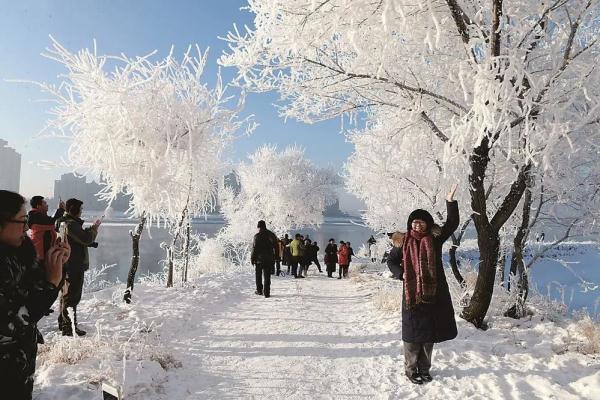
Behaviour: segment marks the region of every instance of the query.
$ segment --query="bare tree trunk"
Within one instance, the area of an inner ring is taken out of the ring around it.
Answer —
[[[127,280],[127,287],[123,299],[128,305],[131,301],[131,293],[133,290],[134,285],[135,277],[139,264],[139,243],[143,230],[146,220],[145,214],[144,216],[143,214],[135,230],[136,231],[130,231],[130,235],[132,240],[132,258]]]
[[[499,256],[498,268],[498,272],[500,284],[504,287],[505,283],[505,278],[506,256],[506,246],[501,246],[500,257]]]
[[[180,236],[183,224],[186,217],[188,211],[187,208],[187,203],[186,206],[182,212],[181,218],[177,226],[175,236],[174,235],[171,245],[167,249],[168,268],[167,283],[167,287],[173,287],[174,262],[174,254],[176,243]]]
[[[191,221],[189,217],[188,216],[188,220],[186,230],[185,254],[185,261],[183,275],[183,282],[187,282],[188,278],[188,274],[189,262],[190,255],[189,251],[191,238]]]
[[[474,212],[472,217],[476,228],[480,258],[478,275],[474,292],[469,304],[463,311],[461,315],[464,319],[472,323],[479,328],[485,329],[484,319],[491,303],[500,253],[500,239],[499,230],[504,225],[519,203],[525,189],[525,183],[531,168],[530,164],[523,167],[493,218],[488,220],[484,182],[489,161],[489,139],[485,137],[470,158],[471,170],[469,177],[471,200],[471,207]]]

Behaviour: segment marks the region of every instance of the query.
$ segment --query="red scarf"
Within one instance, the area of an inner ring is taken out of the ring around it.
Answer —
[[[403,246],[403,256],[405,303],[407,308],[410,308],[417,304],[435,302],[435,297],[437,285],[436,262],[432,234],[425,233],[421,233],[410,230],[405,239]]]

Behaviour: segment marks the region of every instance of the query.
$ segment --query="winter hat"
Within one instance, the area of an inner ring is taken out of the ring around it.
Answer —
[[[264,220],[260,220],[259,222],[258,220],[257,228],[264,229],[266,229],[266,224]]]
[[[416,209],[409,215],[407,225],[407,231],[410,231],[412,227],[412,222],[417,219],[424,221],[427,225],[427,230],[430,231],[434,224],[434,219],[428,211],[421,209]]]
[[[329,241],[330,242],[335,242],[335,239],[334,238],[330,238]]]

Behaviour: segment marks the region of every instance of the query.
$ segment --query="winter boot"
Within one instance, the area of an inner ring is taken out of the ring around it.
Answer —
[[[73,310],[73,316],[74,320],[75,332],[78,336],[85,336],[87,332],[79,328],[78,329],[77,318],[77,314],[76,307],[74,307]],[[72,332],[71,335],[72,337]]]
[[[423,380],[421,376],[416,371],[415,373],[409,374],[407,373],[406,375],[410,382],[411,382],[414,384],[419,384],[417,385],[423,384]]]

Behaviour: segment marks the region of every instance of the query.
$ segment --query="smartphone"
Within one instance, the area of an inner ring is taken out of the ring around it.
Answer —
[[[59,227],[59,231],[58,236],[59,237],[61,238],[61,242],[64,243],[67,241],[67,223],[65,222],[61,222]]]
[[[119,388],[106,383],[102,383],[102,390],[103,400],[122,400],[121,394]]]

